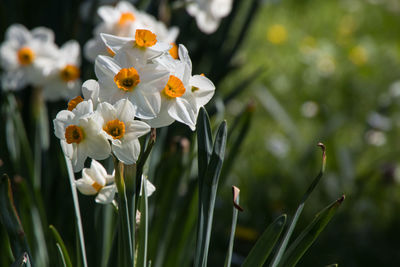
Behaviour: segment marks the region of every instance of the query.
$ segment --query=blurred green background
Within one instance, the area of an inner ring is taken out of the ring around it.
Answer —
[[[315,144],[322,141],[327,147],[327,172],[308,202],[295,230],[295,236],[310,222],[317,211],[345,193],[346,200],[332,221],[297,266],[324,266],[334,263],[344,266],[398,266],[400,262],[400,189],[400,144],[398,140],[400,129],[400,2],[396,0],[380,0],[302,1],[288,0],[283,1],[263,1],[257,10],[240,47],[228,67],[235,66],[230,73],[217,72],[222,68],[213,62],[213,56],[203,57],[208,50],[211,55],[220,55],[219,47],[226,48],[228,44],[213,46],[211,41],[220,40],[222,29],[210,38],[196,31],[197,37],[182,34],[193,32],[194,22],[182,30],[179,41],[187,45],[191,52],[195,73],[205,72],[216,83],[218,95],[208,110],[218,110],[215,122],[225,117],[230,127],[235,124],[235,119],[246,106],[252,115],[247,134],[239,150],[225,181],[219,188],[214,219],[209,266],[220,266],[224,258],[231,224],[231,184],[237,185],[241,190],[241,204],[245,211],[239,215],[234,251],[233,264],[241,262],[265,227],[283,212],[293,215],[303,193],[320,168],[320,151]],[[82,43],[90,37],[92,24],[79,19],[79,1],[5,1],[0,4],[1,39],[10,23],[19,22],[30,28],[41,25],[49,27],[56,31],[56,40],[59,45],[73,37]],[[73,211],[66,180],[45,182],[52,191],[47,193],[65,214],[60,215],[47,203],[49,223],[55,224],[63,236],[72,235],[71,239],[66,240],[67,246],[73,247],[74,228],[64,221],[65,216],[73,217]],[[225,106],[220,106],[221,96],[227,96],[239,83],[242,87],[239,94]],[[80,195],[83,211],[93,211],[93,199]],[[56,103],[49,106],[50,120],[66,103]],[[91,223],[99,213],[98,208],[95,215],[88,213],[85,228],[93,232]],[[179,134],[189,135],[186,130],[174,124]],[[180,17],[172,17],[172,23],[186,21]],[[245,18],[239,9],[237,23]],[[55,153],[61,154],[56,146],[49,149]],[[94,254],[96,249],[88,247],[88,254]],[[18,93],[21,99],[27,98],[26,93]],[[83,68],[91,69],[89,63],[85,62]],[[207,49],[198,49],[204,44],[208,45]],[[92,71],[85,71],[89,79]],[[56,168],[52,174],[60,174]],[[5,148],[3,136],[1,146]],[[225,38],[233,37],[230,32]]]
[[[400,2],[395,0],[294,1],[265,1],[237,60],[244,62],[243,69],[224,80],[226,88],[236,83],[239,77],[250,73],[260,66],[265,70],[253,85],[226,107],[226,114],[233,118],[247,101],[253,101],[256,106],[251,128],[229,178],[229,183],[236,183],[241,189],[241,202],[245,210],[239,217],[239,232],[236,247],[246,256],[246,246],[251,244],[260,231],[281,212],[294,213],[299,199],[318,170],[320,152],[315,145],[321,140],[327,147],[327,173],[307,204],[297,229],[302,229],[317,211],[341,194],[346,194],[344,205],[317,241],[300,262],[298,266],[323,266],[337,262],[341,266],[398,266],[400,262],[400,204],[399,128],[400,124]]]

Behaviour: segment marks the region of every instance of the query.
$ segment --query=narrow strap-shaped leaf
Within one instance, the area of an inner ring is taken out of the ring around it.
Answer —
[[[69,254],[63,241],[59,233],[56,228],[52,225],[49,226],[49,227],[52,233],[52,234],[56,241],[57,246],[59,247],[59,251],[63,260],[64,266],[68,267],[72,267],[72,265]]]
[[[6,174],[4,174],[1,179],[0,184],[0,219],[6,230],[8,234],[10,242],[12,252],[15,258],[16,258],[25,253],[29,253],[27,254],[30,255],[30,249],[29,249],[25,234],[13,202],[13,197],[10,180]]]
[[[325,208],[317,214],[312,222],[303,230],[295,241],[291,245],[285,253],[283,257],[278,266],[283,267],[289,266],[287,267],[295,266],[300,259],[303,255],[313,243],[329,222],[331,220],[338,208],[344,200],[345,196],[343,196]]]
[[[276,253],[271,264],[272,267],[277,267],[286,249],[287,245],[295,227],[304,207],[306,201],[317,185],[322,177],[325,170],[326,160],[326,150],[325,146],[321,143],[318,143],[318,145],[322,150],[322,164],[321,169],[319,173],[315,178],[308,188],[306,192],[303,196],[294,216],[288,229],[284,237],[284,238],[280,244],[279,248]]]
[[[204,177],[208,164],[212,151],[212,136],[209,118],[206,110],[202,107],[199,112],[197,123],[197,132],[198,154],[198,168],[199,190],[199,212],[197,222],[197,240],[195,258],[194,266],[196,267],[200,266],[200,259],[201,249],[203,242],[204,231],[206,223],[206,219],[207,207],[205,207],[202,199],[204,182]]]
[[[263,266],[263,265],[267,259],[275,245],[280,236],[285,225],[287,216],[284,214],[279,217],[271,224],[267,228],[263,233],[258,239],[256,243],[253,247],[243,263],[241,267],[252,267]]]
[[[225,267],[229,267],[231,266],[231,262],[233,249],[234,238],[235,234],[237,221],[238,211],[243,211],[243,210],[239,205],[239,197],[240,189],[234,186],[232,186],[233,200],[233,210],[232,223],[230,237],[227,255],[225,261]]]
[[[218,185],[219,178],[221,171],[225,153],[227,134],[227,128],[226,121],[223,121],[220,125],[217,132],[213,148],[213,152],[210,159],[205,175],[204,180],[201,199],[202,199],[202,207],[206,209],[206,225],[205,232],[203,232],[203,240],[200,251],[200,260],[201,266],[207,266],[208,251],[211,234],[212,225],[215,202]]]
[[[148,211],[147,188],[145,179],[147,179],[148,178],[143,178],[142,185],[142,191],[143,193],[140,200],[140,215],[139,238],[139,245],[137,255],[137,265],[135,266],[142,267],[140,266],[146,267],[147,257],[147,250],[148,228]]]

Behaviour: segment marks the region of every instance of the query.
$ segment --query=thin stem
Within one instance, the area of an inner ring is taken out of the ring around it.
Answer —
[[[75,209],[76,221],[78,228],[78,233],[79,237],[82,256],[83,264],[84,267],[87,267],[87,260],[85,246],[83,230],[79,204],[77,191],[76,189],[74,173],[70,159],[65,155],[64,154],[67,167],[68,173],[71,189],[74,206]]]

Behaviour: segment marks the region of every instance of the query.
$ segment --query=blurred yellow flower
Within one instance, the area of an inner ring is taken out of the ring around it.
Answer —
[[[359,45],[354,47],[350,50],[350,51],[348,56],[350,60],[354,64],[358,66],[361,66],[365,64],[368,60],[368,56],[367,52],[365,48]]]
[[[279,45],[285,43],[287,39],[287,31],[285,27],[283,25],[279,24],[274,24],[267,29],[267,40],[273,44]]]

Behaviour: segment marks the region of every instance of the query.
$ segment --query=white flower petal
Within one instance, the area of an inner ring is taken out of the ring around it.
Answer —
[[[26,27],[20,24],[12,24],[7,30],[5,34],[5,38],[7,41],[7,39],[16,41],[19,45],[23,45],[27,43],[27,42],[32,39],[31,34],[26,28]]]
[[[89,180],[89,182],[86,178],[82,178],[75,181],[75,184],[77,188],[82,194],[87,195],[93,195],[97,194],[97,192],[92,185],[94,183]]]
[[[146,134],[151,130],[150,126],[146,123],[142,121],[135,120],[131,122],[130,122],[128,127],[127,128],[126,132],[127,132],[124,138],[129,140],[133,139],[137,139],[142,136]]]
[[[95,72],[97,77],[100,81],[109,80],[107,81],[113,80],[115,75],[119,72],[121,68],[116,61],[112,58],[105,56],[99,56],[96,58],[95,65]]]
[[[114,199],[115,194],[117,189],[116,188],[115,184],[107,186],[106,186],[102,188],[98,194],[95,199],[96,202],[100,204],[107,204],[111,203]]]
[[[177,98],[175,104],[170,106],[170,108],[168,111],[169,115],[176,120],[183,123],[187,125],[193,130],[195,129],[196,119],[196,107],[194,107],[185,99],[181,98]]]
[[[47,28],[43,27],[37,27],[31,31],[32,37],[35,39],[37,39],[43,42],[52,43],[54,42],[54,32],[51,30]]]
[[[126,122],[134,119],[136,113],[136,109],[130,101],[126,99],[122,99],[118,101],[114,106],[116,110],[116,115],[119,119],[120,120]]]
[[[125,37],[121,37],[109,34],[101,33],[100,35],[102,40],[106,46],[112,50],[115,53],[119,50],[126,44],[130,42],[132,42],[131,46],[133,47],[133,39],[131,38]]]
[[[140,153],[140,145],[139,140],[135,139],[128,142],[121,143],[120,145],[117,145],[113,143],[112,148],[113,152],[118,159],[119,160],[125,164],[132,164],[136,163],[137,160]]]

